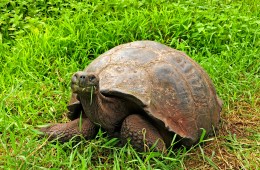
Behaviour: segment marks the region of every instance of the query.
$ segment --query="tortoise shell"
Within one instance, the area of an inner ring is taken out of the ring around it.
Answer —
[[[205,129],[207,134],[213,133],[213,127],[217,127],[220,119],[220,113],[222,104],[217,95],[213,84],[206,72],[193,60],[184,53],[159,43],[151,41],[136,41],[129,43],[120,45],[104,53],[94,60],[84,71],[88,72],[92,72],[98,75],[100,92],[105,96],[113,95],[124,99],[139,106],[147,115],[158,122],[163,123],[168,130],[177,134],[189,141],[187,145],[193,144],[200,139],[201,132],[201,128]]]

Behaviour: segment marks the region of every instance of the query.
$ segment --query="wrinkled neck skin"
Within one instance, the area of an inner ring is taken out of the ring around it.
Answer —
[[[126,116],[130,114],[128,109],[127,108],[126,102],[117,98],[111,97],[107,97],[101,94],[98,88],[93,92],[91,101],[91,94],[90,92],[83,94],[79,94],[79,97],[83,107],[85,113],[88,118],[94,123],[101,126],[103,128],[109,133],[113,133],[117,127],[121,126],[122,121]]]

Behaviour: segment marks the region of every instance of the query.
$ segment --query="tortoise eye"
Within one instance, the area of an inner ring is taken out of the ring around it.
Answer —
[[[90,75],[92,76],[89,76],[89,81],[93,81],[96,77],[94,75]]]

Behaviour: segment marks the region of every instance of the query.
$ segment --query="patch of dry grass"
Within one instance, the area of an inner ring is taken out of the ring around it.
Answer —
[[[260,120],[260,102],[259,97],[256,97],[257,101],[252,105],[246,102],[240,102],[234,103],[230,109],[224,109],[222,112],[222,119],[221,126],[219,131],[219,135],[212,141],[206,143],[203,147],[199,147],[190,152],[185,162],[186,169],[258,169],[260,166],[260,128],[259,124]]]

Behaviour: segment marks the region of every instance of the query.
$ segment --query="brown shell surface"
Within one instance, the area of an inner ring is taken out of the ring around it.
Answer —
[[[221,108],[221,104],[218,99],[215,89],[209,77],[203,69],[194,61],[184,53],[156,42],[150,41],[136,41],[134,42],[120,45],[108,51],[97,58],[84,70],[87,72],[95,73],[99,76],[100,82],[100,89],[101,93],[109,95],[115,95],[127,99],[131,102],[133,102],[142,107],[147,114],[153,118],[162,121],[167,129],[178,134],[182,137],[191,139],[194,142],[199,139],[201,132],[200,128],[204,128],[208,133],[212,133],[212,126],[217,126],[220,118],[219,115]]]

